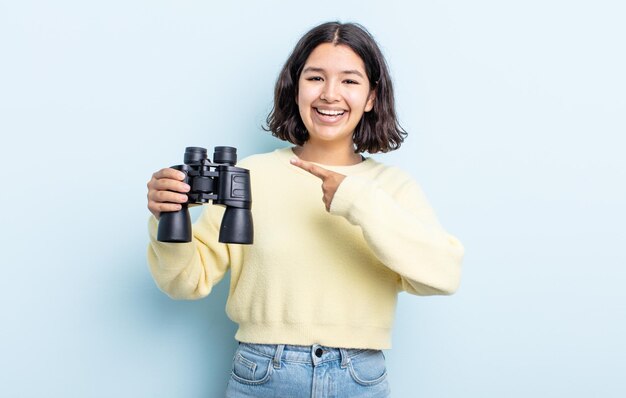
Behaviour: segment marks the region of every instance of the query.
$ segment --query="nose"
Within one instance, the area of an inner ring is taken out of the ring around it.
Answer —
[[[340,94],[339,93],[338,84],[335,82],[330,80],[325,83],[319,99],[329,102],[335,102],[339,101]]]

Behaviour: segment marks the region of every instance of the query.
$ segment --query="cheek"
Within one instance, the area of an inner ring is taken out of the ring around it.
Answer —
[[[296,99],[296,102],[298,106],[299,113],[303,118],[307,113],[308,106],[306,106],[306,101],[302,98],[303,97],[299,94]]]
[[[369,95],[369,91],[365,88],[360,88],[357,90],[352,90],[346,94],[346,98],[355,106],[361,108],[365,107]]]
[[[315,92],[314,94],[314,89],[306,85],[301,84],[299,87],[297,97],[297,102],[298,104],[302,104],[304,106],[311,103],[312,102],[312,98],[314,98]]]
[[[296,105],[297,103],[300,108],[306,103],[306,89],[300,85],[298,88],[298,91],[296,95]]]
[[[361,93],[351,93],[348,98],[346,98],[349,103],[351,109],[353,113],[359,114],[364,111],[367,105],[368,96]]]
[[[296,97],[296,102],[299,109],[299,113],[303,116],[311,114],[311,105],[316,99],[314,90],[310,88],[305,87],[301,87]]]
[[[311,118],[311,116],[310,107],[306,105],[306,101],[301,97],[299,95],[298,102],[298,111],[300,118],[300,119],[307,129],[309,128],[309,122]]]

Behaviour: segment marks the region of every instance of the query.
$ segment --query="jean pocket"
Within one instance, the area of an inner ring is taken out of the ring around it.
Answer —
[[[386,379],[387,373],[385,359],[383,352],[380,350],[373,350],[366,350],[353,357],[351,357],[348,366],[349,372],[354,381],[363,386],[371,386],[379,384]]]
[[[237,349],[234,356],[231,375],[233,379],[241,383],[253,385],[263,384],[269,381],[273,370],[272,363],[272,359],[242,345],[240,345]]]

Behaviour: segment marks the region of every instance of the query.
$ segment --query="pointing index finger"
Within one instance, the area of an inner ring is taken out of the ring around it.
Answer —
[[[310,173],[323,180],[328,177],[330,171],[325,169],[310,162],[302,160],[296,157],[291,159],[291,163],[296,166]]]

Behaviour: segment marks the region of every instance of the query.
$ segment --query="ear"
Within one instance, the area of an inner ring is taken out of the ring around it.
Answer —
[[[373,108],[376,97],[376,89],[372,90],[371,91],[365,106],[364,112],[368,112],[372,110]]]

